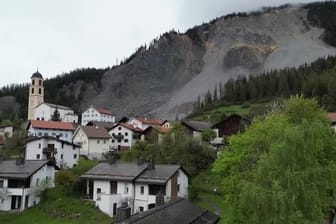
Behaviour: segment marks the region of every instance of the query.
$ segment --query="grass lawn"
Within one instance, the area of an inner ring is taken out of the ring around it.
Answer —
[[[226,116],[228,116],[232,114],[238,114],[242,116],[250,116],[256,114],[257,114],[264,109],[266,104],[245,104],[241,105],[238,105],[222,106],[212,110],[206,111],[201,115],[193,117],[192,119],[195,120],[204,121],[217,122],[221,120]]]
[[[0,223],[13,224],[73,224],[77,223],[86,224],[96,223],[103,224],[113,223],[113,220],[96,208],[92,202],[84,201],[80,201],[80,195],[76,194],[67,194],[63,191],[61,186],[57,186],[54,188],[48,190],[47,195],[38,205],[34,206],[19,213],[0,213]],[[79,165],[70,170],[77,175],[79,175],[92,167],[98,163],[97,161],[91,161],[80,158]]]

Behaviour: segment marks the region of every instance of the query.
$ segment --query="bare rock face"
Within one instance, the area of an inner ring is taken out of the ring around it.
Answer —
[[[175,118],[177,114],[185,114],[189,112],[192,104],[197,98],[213,88],[219,82],[225,83],[228,79],[242,75],[246,76],[267,70],[298,66],[304,63],[309,63],[320,57],[336,54],[336,49],[329,46],[321,41],[320,37],[324,30],[309,25],[307,18],[307,9],[292,6],[285,8],[277,9],[241,17],[239,16],[223,17],[191,29],[183,34],[172,32],[167,33],[152,42],[149,47],[141,49],[128,62],[105,73],[102,80],[103,90],[96,93],[85,94],[88,100],[84,102],[83,108],[91,104],[108,108],[118,115],[151,115],[168,119]]]
[[[261,69],[267,57],[275,50],[276,50],[277,46],[276,44],[268,45],[262,45],[244,44],[240,44],[235,46],[234,46],[228,50],[227,54],[224,57],[224,68],[229,69],[235,68],[236,67],[240,67],[251,70],[252,71]]]

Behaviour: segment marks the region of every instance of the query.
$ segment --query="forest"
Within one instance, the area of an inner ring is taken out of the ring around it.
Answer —
[[[215,86],[213,91],[208,91],[202,102],[201,97],[200,96],[195,104],[194,115],[199,114],[206,110],[212,109],[222,105],[237,104],[242,104],[245,102],[257,103],[270,101],[277,98],[287,98],[292,95],[302,95],[308,98],[315,98],[320,104],[324,106],[327,111],[336,111],[336,75],[336,56],[328,56],[330,57],[320,59],[310,64],[305,64],[297,68],[288,68],[277,70],[268,71],[258,75],[254,75],[247,77],[239,76],[238,78],[228,80],[225,84],[221,83]]]

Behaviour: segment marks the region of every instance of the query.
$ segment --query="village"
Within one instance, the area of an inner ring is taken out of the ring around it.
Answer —
[[[85,181],[85,193],[81,196],[82,200],[92,200],[100,210],[111,217],[116,217],[116,221],[122,221],[136,214],[140,214],[159,206],[167,206],[167,211],[174,206],[183,206],[187,209],[194,210],[197,206],[187,201],[188,195],[188,188],[191,177],[181,164],[156,164],[155,159],[140,157],[136,163],[128,163],[107,159],[110,153],[121,153],[129,151],[138,141],[143,141],[160,144],[164,135],[172,130],[177,121],[171,121],[155,118],[139,117],[122,117],[117,121],[115,115],[110,110],[89,106],[81,115],[81,119],[70,107],[44,102],[44,93],[48,90],[43,87],[43,76],[37,71],[32,75],[29,90],[28,115],[25,127],[27,131],[24,156],[10,160],[0,160],[0,211],[22,211],[37,204],[43,199],[40,192],[47,188],[53,188],[56,173],[60,170],[72,168],[78,165],[80,157],[91,160],[102,161],[79,177]],[[216,152],[225,144],[225,137],[232,135],[244,130],[250,123],[249,119],[233,114],[224,120],[215,124],[200,121],[186,120],[179,121],[186,134],[196,139],[202,139],[202,132],[208,132],[206,143]],[[0,130],[0,141],[3,145],[6,138],[10,138],[15,131],[13,126],[3,126]],[[202,219],[207,219],[203,216],[204,210],[198,209],[190,215]],[[208,219],[214,221],[208,223],[218,223],[219,216],[208,211]]]

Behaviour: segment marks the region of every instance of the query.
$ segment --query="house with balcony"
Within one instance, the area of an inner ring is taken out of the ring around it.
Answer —
[[[0,211],[22,211],[40,202],[41,198],[41,192],[46,188],[54,187],[54,177],[55,169],[58,169],[56,165],[48,160],[27,160],[19,159],[17,160],[0,161]]]
[[[25,160],[39,160],[54,159],[57,166],[61,168],[71,168],[77,165],[79,157],[80,146],[73,143],[61,139],[57,137],[47,136],[43,136],[39,137],[33,136],[35,137],[30,137],[26,140],[25,151]]]
[[[74,123],[68,122],[48,121],[38,120],[32,120],[30,121],[29,121],[27,126],[28,136],[38,136],[36,137],[47,136],[58,137],[63,140],[68,141],[72,141],[72,136],[74,132],[75,128],[73,124]]]
[[[97,108],[92,105],[89,108],[82,113],[82,120],[81,125],[83,126],[87,124],[88,122],[92,121],[107,122],[114,123],[115,121],[115,115],[110,111],[106,109],[98,108]]]
[[[86,193],[85,198],[89,199],[94,201],[97,207],[102,211],[112,217],[116,216],[117,208],[126,203],[131,210],[131,214],[145,211],[155,207],[157,196],[162,197],[164,202],[167,202],[178,197],[187,198],[188,194],[188,173],[179,165],[155,165],[154,161],[144,162],[140,161],[137,163],[108,163],[104,162],[99,164],[81,176],[86,182]]]
[[[80,155],[84,155],[90,159],[102,159],[104,153],[106,153],[110,151],[110,139],[111,137],[106,129],[102,127],[94,126],[78,126],[74,133],[72,142],[77,145],[81,145],[80,151]]]
[[[123,123],[118,123],[113,127],[109,130],[109,134],[111,137],[110,144],[111,150],[118,151],[123,151],[127,150],[133,146],[137,141],[141,139],[141,137],[143,130],[139,128],[133,126],[129,124]]]

